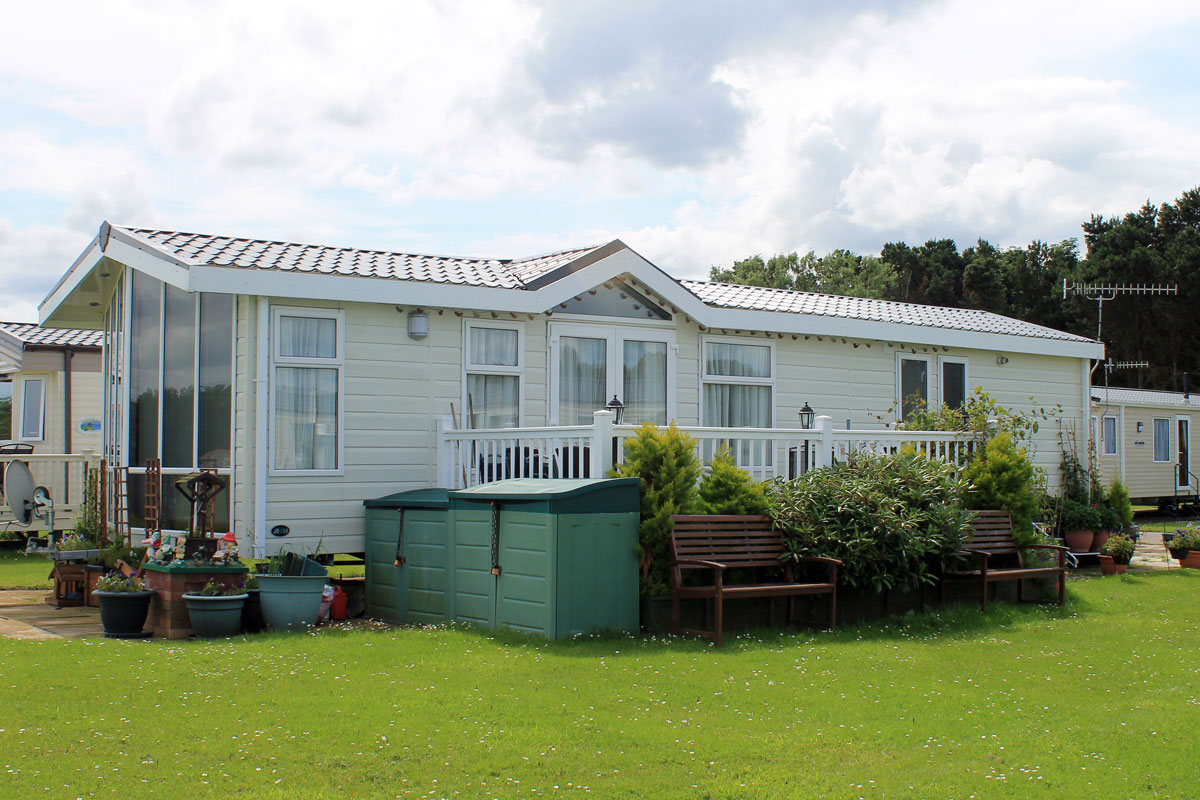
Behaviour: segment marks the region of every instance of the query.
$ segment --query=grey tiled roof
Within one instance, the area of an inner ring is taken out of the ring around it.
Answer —
[[[685,280],[682,284],[709,305],[726,308],[786,312],[808,315],[896,323],[933,328],[1011,335],[1074,342],[1090,342],[1090,339],[985,311],[932,306],[759,287]]]
[[[1200,395],[1193,393],[1185,398],[1184,393],[1153,390],[1117,388],[1107,388],[1092,386],[1091,393],[1093,401],[1101,403],[1131,405],[1152,405],[1186,407],[1200,407]]]
[[[59,329],[44,328],[36,324],[11,322],[0,322],[0,330],[22,341],[25,345],[42,346],[100,347],[102,344],[104,332],[95,330]]]
[[[522,259],[489,259],[423,255],[206,235],[126,227],[120,227],[121,231],[188,264],[275,271],[289,273],[311,273],[345,275],[419,282],[507,288],[521,288],[529,281],[595,250],[598,246],[564,251]]]

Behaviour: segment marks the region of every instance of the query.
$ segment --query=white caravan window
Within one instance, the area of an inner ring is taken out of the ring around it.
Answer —
[[[1153,422],[1154,426],[1154,439],[1153,462],[1169,462],[1171,459],[1171,444],[1170,439],[1171,423],[1169,419],[1154,418]]]
[[[628,424],[647,422],[665,426],[674,415],[675,368],[675,332],[652,327],[617,325],[610,326],[567,323],[551,323],[550,417],[552,424],[571,425],[591,425],[594,411],[605,409],[614,397],[624,405],[623,421]]]
[[[930,359],[926,356],[913,356],[897,354],[897,400],[900,410],[900,419],[904,419],[914,412],[928,408],[929,397],[929,381]]]
[[[703,369],[703,406],[702,425],[714,427],[736,427],[769,428],[773,425],[774,351],[770,344],[753,344],[737,340],[706,338],[703,343],[704,352]]]
[[[467,321],[466,326],[466,370],[464,408],[468,429],[519,427],[521,415],[524,363],[523,328],[519,324],[492,322],[486,323]]]
[[[42,440],[44,436],[44,380],[39,378],[26,378],[23,385],[20,438],[24,440]]]
[[[1102,429],[1103,455],[1113,455],[1117,453],[1117,418],[1112,416],[1105,416],[1102,420]]]
[[[342,442],[343,416],[342,389],[345,358],[344,347],[344,317],[341,311],[291,308],[274,310],[273,415],[273,472],[336,473],[342,470]]]

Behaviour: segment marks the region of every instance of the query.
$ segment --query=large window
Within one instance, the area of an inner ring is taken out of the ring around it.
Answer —
[[[1156,418],[1152,421],[1154,426],[1153,458],[1154,462],[1169,462],[1171,458],[1171,444],[1170,440],[1171,424],[1170,419]]]
[[[703,341],[703,407],[702,422],[703,426],[769,428],[773,425],[774,392],[773,349],[771,345],[712,338]]]
[[[966,358],[943,357],[939,359],[940,371],[940,390],[941,404],[945,407],[960,409],[964,406],[967,397],[968,387],[967,364]]]
[[[316,309],[278,308],[274,312],[273,429],[273,468],[274,472],[336,473],[341,471],[342,414],[341,389],[345,359],[344,346],[344,317],[341,311]]]
[[[1113,416],[1105,416],[1102,420],[1102,437],[1103,449],[1102,451],[1104,455],[1114,455],[1118,453],[1117,436],[1117,418]]]
[[[227,295],[187,292],[131,269],[123,290],[113,296],[106,324],[106,421],[108,458],[129,467],[129,508],[131,525],[141,528],[145,521],[146,460],[161,460],[161,527],[171,530],[187,529],[191,507],[175,487],[177,480],[200,469],[211,469],[228,481],[232,474],[233,326],[234,297]],[[228,530],[233,486],[228,486],[215,501],[215,527]]]
[[[20,438],[24,440],[39,441],[44,438],[45,384],[44,380],[40,378],[25,378],[23,382],[20,429]]]
[[[897,398],[901,412],[899,418],[904,419],[914,412],[927,408],[929,399],[929,377],[930,361],[929,357],[897,354]]]
[[[470,428],[508,428],[520,425],[522,398],[522,378],[524,371],[523,329],[519,324],[492,322],[487,323],[468,321],[465,327],[466,334],[465,371],[466,376],[464,404]]]

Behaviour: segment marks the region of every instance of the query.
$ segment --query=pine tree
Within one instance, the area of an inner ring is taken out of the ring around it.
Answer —
[[[767,505],[763,486],[753,481],[749,475],[737,465],[728,446],[724,444],[718,451],[704,473],[697,491],[697,509],[702,514],[767,514]]]

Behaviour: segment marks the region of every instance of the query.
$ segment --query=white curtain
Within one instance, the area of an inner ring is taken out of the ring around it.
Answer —
[[[293,367],[278,367],[276,371],[275,402],[275,465],[278,470],[309,469],[331,470],[337,468],[338,422],[338,370],[329,368]]]
[[[706,374],[713,375],[740,377],[771,378],[771,348],[760,345],[748,345],[729,343],[708,342],[705,346]]]
[[[518,366],[518,334],[516,330],[492,328],[471,327],[469,344],[470,350],[470,363],[474,365],[499,366]]]
[[[593,412],[606,407],[606,375],[607,341],[603,339],[568,337],[560,337],[560,424],[565,425],[591,424]]]
[[[771,409],[771,386],[706,383],[704,387],[704,425],[720,427],[750,427],[763,428],[770,427]]]
[[[471,429],[488,428],[503,428],[516,427],[519,423],[519,377],[509,375],[473,375],[467,375],[468,408]]]
[[[286,316],[279,317],[279,353],[281,357],[308,358],[337,358],[336,345],[336,332],[337,320],[330,318]]]
[[[667,346],[665,342],[624,341],[623,384],[625,410],[624,421],[635,424],[648,421],[661,425],[667,424]]]

